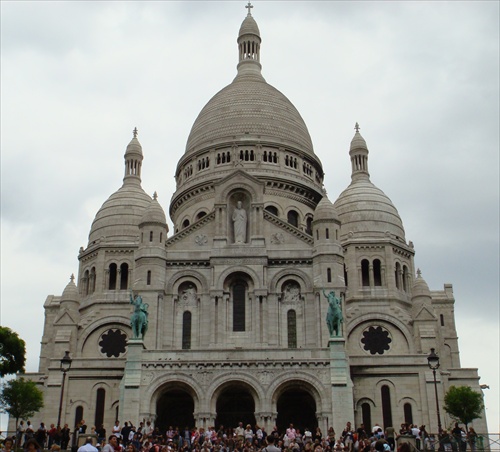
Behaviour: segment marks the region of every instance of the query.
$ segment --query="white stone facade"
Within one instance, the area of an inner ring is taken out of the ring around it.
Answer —
[[[177,187],[168,209],[175,229],[169,236],[165,215],[155,196],[151,198],[141,188],[142,149],[135,133],[126,151],[124,185],[103,204],[92,225],[87,247],[80,250],[78,279],[70,282],[62,295],[47,297],[39,373],[30,375],[45,391],[45,406],[34,421],[56,421],[61,387],[60,359],[68,349],[73,360],[65,389],[62,419],[71,426],[83,416],[91,426],[102,422],[109,432],[115,420],[154,420],[161,428],[168,424],[207,426],[241,420],[265,426],[267,430],[293,422],[302,428],[320,426],[324,433],[330,425],[339,433],[347,422],[398,426],[404,420],[427,425],[428,430],[437,431],[433,376],[425,359],[433,347],[441,358],[438,386],[441,408],[446,389],[451,385],[469,385],[479,392],[477,369],[461,369],[453,309],[455,301],[451,284],[440,291],[430,291],[421,276],[415,277],[413,244],[405,239],[403,223],[390,199],[369,181],[368,148],[357,127],[351,144],[352,182],[332,205],[323,191],[323,170],[301,116],[285,96],[266,82],[261,74],[259,29],[251,15],[246,16],[238,37],[239,61],[236,79],[212,98],[196,120],[175,172]],[[140,294],[149,307],[148,330],[143,340],[132,339],[130,290]],[[325,318],[329,304],[324,292],[334,291],[342,300],[344,322],[342,336],[330,338]],[[236,244],[233,214],[239,202],[246,213],[245,238]],[[478,430],[487,431],[485,418],[474,423]],[[443,425],[451,422],[442,410]]]

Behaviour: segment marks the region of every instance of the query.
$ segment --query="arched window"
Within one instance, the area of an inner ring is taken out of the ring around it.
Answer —
[[[405,423],[413,424],[412,407],[410,403],[405,403],[404,406],[404,417]]]
[[[115,263],[111,263],[109,267],[109,282],[108,289],[110,290],[114,290],[116,289],[117,271],[117,266]]]
[[[325,234],[326,239],[329,239],[329,229],[327,228],[326,227]]]
[[[403,289],[406,293],[408,290],[407,286],[408,284],[408,280],[407,282],[408,276],[408,269],[406,265],[404,265],[403,268],[403,282],[402,280],[403,285]]]
[[[397,262],[395,268],[395,280],[396,288],[399,289],[400,289],[400,280],[399,278],[401,270],[401,266],[400,266],[399,262]]]
[[[306,220],[306,233],[312,236],[312,226],[313,218],[309,216]]]
[[[95,292],[96,282],[96,271],[95,267],[92,267],[90,274],[90,292],[91,294]]]
[[[153,231],[150,231],[149,240],[151,242],[153,242]]]
[[[245,331],[245,307],[246,289],[245,285],[241,282],[237,282],[233,287],[233,331],[240,332]]]
[[[189,220],[187,219],[186,218],[182,224],[182,227],[183,229],[188,227],[190,224]]]
[[[84,291],[83,295],[85,296],[89,295],[89,283],[90,285],[89,276],[89,272],[87,269],[84,274],[83,283],[84,283],[84,287],[83,291]]]
[[[362,422],[364,425],[366,433],[367,432],[371,432],[372,428],[371,421],[371,407],[368,403],[364,403],[361,405],[362,413]]]
[[[100,427],[104,422],[105,395],[105,389],[103,388],[99,388],[98,390],[97,388],[96,399],[96,404],[94,424],[96,427]]]
[[[149,269],[147,272],[147,285],[150,285],[151,283],[151,272]]]
[[[192,315],[190,311],[186,311],[183,313],[182,334],[182,349],[191,349],[191,333]]]
[[[205,216],[206,216],[206,212],[202,211],[198,213],[196,217],[196,220],[199,220]]]
[[[363,259],[361,262],[362,283],[362,286],[368,286],[370,285],[369,278],[369,262],[367,259]]]
[[[442,314],[440,314],[440,325],[443,326],[444,326],[444,315]]]
[[[389,426],[393,426],[392,419],[392,412],[391,405],[390,390],[389,386],[383,385],[381,389],[382,411],[383,420],[384,428]]]
[[[278,216],[278,209],[274,206],[270,205],[265,207],[265,210],[276,216]]]
[[[347,288],[348,284],[348,276],[347,269],[344,263],[344,279],[345,285]]]
[[[288,223],[296,227],[298,227],[298,223],[299,223],[298,219],[299,217],[298,213],[294,210],[290,210],[287,215],[287,219]]]
[[[332,281],[331,268],[327,268],[327,282],[331,282]]]
[[[373,262],[374,281],[374,285],[377,286],[382,286],[381,266],[381,262],[379,259],[375,259]]]
[[[120,265],[120,290],[127,290],[128,288],[128,264],[124,263]]]
[[[293,349],[297,348],[297,331],[296,314],[296,310],[289,310],[287,313],[287,322],[288,344],[288,348],[293,348]]]
[[[79,424],[83,418],[83,414],[84,410],[83,411],[83,406],[77,406],[75,410],[75,427]]]

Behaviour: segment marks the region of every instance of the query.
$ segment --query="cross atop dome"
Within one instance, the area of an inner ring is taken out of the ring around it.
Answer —
[[[251,16],[252,14],[251,15],[251,10],[253,7],[253,6],[250,1],[249,1],[247,5],[246,4],[245,8],[248,9],[248,13],[247,16]]]
[[[74,282],[75,278],[74,274],[71,274],[70,279],[71,282]]]
[[[359,132],[360,127],[357,121],[355,124],[354,130],[355,128],[356,132]]]
[[[153,199],[156,200],[157,200],[158,196],[156,190],[153,195]]]
[[[136,126],[133,131],[133,134],[134,138],[137,138],[138,132],[138,130]]]

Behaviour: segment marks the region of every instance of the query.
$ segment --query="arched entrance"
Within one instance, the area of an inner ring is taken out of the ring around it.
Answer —
[[[195,426],[194,413],[194,402],[193,398],[186,390],[180,389],[171,389],[163,393],[158,400],[156,410],[157,417],[155,423],[155,427],[159,427],[160,431],[164,431],[170,426],[178,426],[181,430],[186,426],[190,428]]]
[[[277,401],[277,410],[278,414],[276,423],[280,432],[284,432],[291,422],[295,428],[299,428],[303,432],[306,427],[313,431],[318,425],[316,414],[316,402],[310,393],[301,388],[291,388],[282,392]]]
[[[255,413],[255,402],[253,396],[247,388],[241,385],[234,384],[224,388],[218,396],[216,404],[216,409],[217,415],[215,424],[217,429],[221,425],[232,428],[237,427],[239,422],[243,422],[244,427],[247,423],[253,426],[256,424]]]

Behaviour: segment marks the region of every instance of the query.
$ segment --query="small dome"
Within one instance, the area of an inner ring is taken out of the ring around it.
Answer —
[[[145,210],[140,221],[139,225],[148,224],[160,224],[166,227],[166,216],[163,209],[157,200],[156,191],[149,205]]]
[[[402,221],[397,210],[390,199],[368,179],[356,179],[341,194],[334,204],[334,206],[339,215],[341,223],[341,235],[344,239],[351,232],[358,234],[365,238],[381,238],[389,233],[401,240],[405,241],[405,233]]]
[[[138,225],[146,208],[150,205],[151,199],[138,184],[125,183],[122,187],[107,199],[97,213],[91,227],[89,238],[89,244],[104,237],[109,242],[116,242],[120,243],[127,242],[135,242],[139,234]]]
[[[70,281],[65,288],[62,294],[61,298],[61,302],[68,301],[74,301],[78,302],[79,300],[79,293],[76,285],[74,282],[74,275],[71,275]]]
[[[328,198],[326,194],[325,194],[316,207],[314,214],[314,221],[328,220],[332,220],[339,221],[339,217],[337,212],[333,204]]]
[[[247,34],[252,34],[256,35],[260,37],[260,32],[257,24],[254,18],[250,14],[246,16],[246,17],[242,23],[239,32],[238,37],[240,37]]]
[[[422,278],[420,269],[418,269],[417,272],[417,277],[414,282],[412,288],[412,298],[423,296],[431,298],[431,295],[430,290],[425,280]]]
[[[361,135],[358,130],[357,130],[352,140],[351,141],[350,147],[350,151],[361,149],[368,150],[367,145],[365,140]]]
[[[142,147],[139,141],[138,140],[136,135],[134,135],[134,136],[130,142],[127,146],[126,150],[125,155],[126,156],[130,154],[138,154],[142,156]]]

